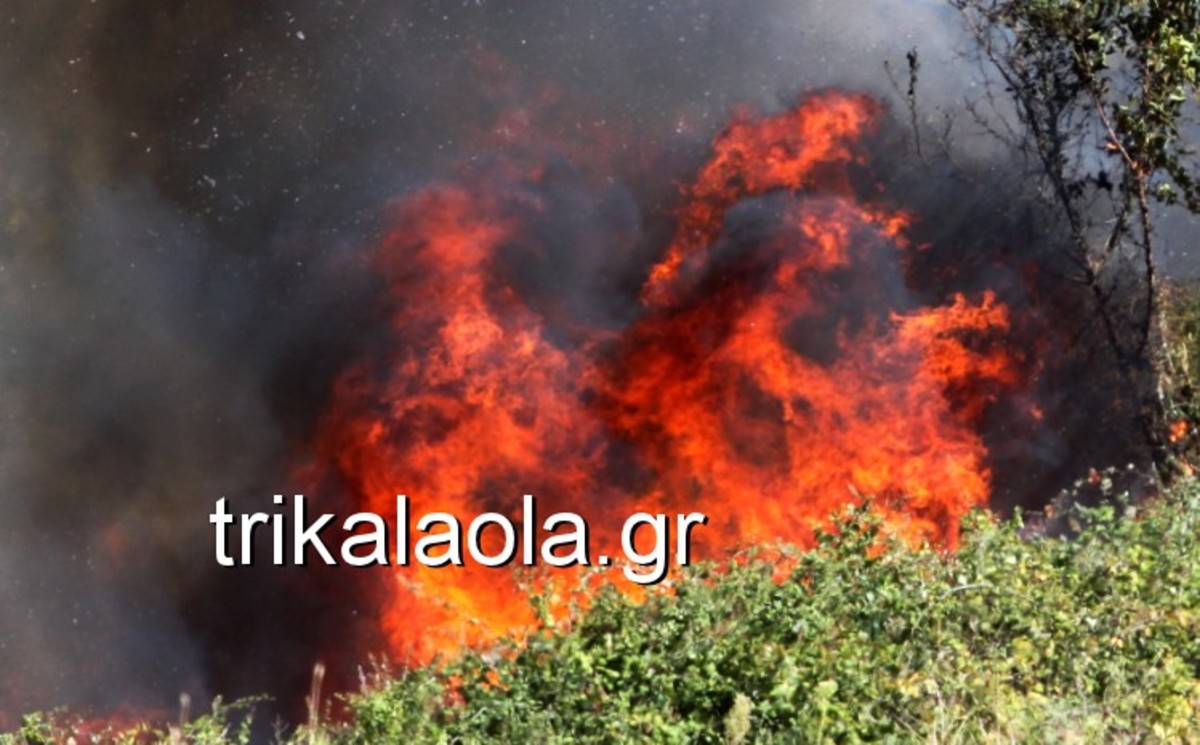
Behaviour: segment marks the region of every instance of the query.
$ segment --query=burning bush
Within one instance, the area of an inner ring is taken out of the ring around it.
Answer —
[[[546,239],[542,223],[552,219],[561,176],[541,164],[501,159],[399,200],[389,236],[374,259],[391,292],[387,343],[341,377],[318,435],[317,449],[333,477],[315,482],[322,488],[346,489],[360,506],[390,517],[399,492],[463,517],[489,510],[516,517],[522,493],[531,492],[557,510],[571,508],[592,520],[602,548],[612,545],[624,513],[701,511],[712,517],[704,546],[709,557],[745,543],[785,540],[808,545],[829,514],[863,494],[875,497],[873,509],[912,540],[954,546],[961,515],[988,502],[992,480],[979,424],[1000,395],[1025,391],[1021,353],[1006,341],[1010,310],[990,292],[952,293],[940,304],[922,304],[904,271],[922,249],[906,235],[913,218],[878,195],[865,144],[884,110],[869,97],[831,91],[806,98],[792,110],[770,117],[742,116],[717,137],[707,161],[684,191],[673,237],[649,272],[637,316],[625,327],[591,327],[527,284],[553,263],[572,260],[571,247]],[[419,662],[529,626],[533,620],[519,600],[512,576],[470,565],[452,572],[419,567],[398,572],[385,600],[384,623],[394,655]]]

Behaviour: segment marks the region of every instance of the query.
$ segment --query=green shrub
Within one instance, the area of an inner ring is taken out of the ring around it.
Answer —
[[[334,739],[356,743],[403,739],[413,742],[957,742],[1095,740],[1196,741],[1200,729],[1200,489],[1189,481],[1162,503],[1140,513],[1132,507],[1109,506],[1078,510],[1083,532],[1071,540],[1021,536],[1019,523],[998,524],[980,513],[969,517],[958,553],[909,548],[887,539],[869,511],[852,509],[813,551],[794,554],[795,570],[783,583],[772,579],[773,565],[754,560],[691,569],[685,578],[640,604],[615,591],[604,591],[567,632],[548,628],[502,653],[472,654],[436,670],[412,671],[350,700],[358,719]],[[443,695],[453,679],[457,695]]]
[[[865,509],[852,509],[807,553],[782,548],[793,570],[780,582],[765,555],[747,551],[723,565],[697,566],[639,602],[608,588],[564,625],[547,624],[523,642],[468,653],[454,662],[394,674],[376,673],[362,692],[347,698],[353,721],[303,729],[292,738],[296,743],[767,743],[1200,741],[1200,483],[1188,479],[1155,505],[1077,508],[1078,533],[1071,540],[1026,534],[1019,522],[999,523],[980,512],[967,518],[958,552],[903,546]],[[223,707],[176,733],[155,733],[160,742],[204,744],[244,742],[246,731],[231,723],[228,708]],[[19,732],[0,738],[1,745],[54,742],[55,718],[34,716]]]

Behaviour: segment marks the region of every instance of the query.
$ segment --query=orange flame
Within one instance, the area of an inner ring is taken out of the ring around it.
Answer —
[[[986,452],[975,426],[992,397],[1018,382],[1015,363],[997,343],[1008,329],[1008,309],[989,294],[922,308],[902,284],[908,214],[856,198],[852,170],[867,167],[861,142],[881,111],[864,97],[830,93],[806,99],[793,111],[763,120],[743,116],[716,140],[711,158],[685,192],[674,237],[644,285],[642,318],[621,333],[586,330],[552,334],[551,321],[496,271],[501,251],[522,236],[524,216],[546,208],[539,195],[540,169],[507,164],[465,180],[430,187],[398,203],[392,229],[375,262],[391,289],[393,338],[381,356],[364,360],[340,379],[319,435],[319,451],[367,510],[393,515],[396,494],[467,520],[485,510],[520,518],[521,494],[534,493],[547,513],[568,509],[586,516],[601,547],[612,544],[626,516],[639,510],[707,513],[712,523],[697,535],[708,555],[748,542],[782,539],[805,544],[834,511],[864,494],[905,537],[954,545],[960,517],[990,496]],[[534,621],[511,572],[470,565],[453,569],[399,568],[383,621],[394,655],[416,663],[528,627]],[[730,228],[740,209],[767,227],[741,236]]]
[[[1188,436],[1190,429],[1188,423],[1185,419],[1178,419],[1170,424],[1168,435],[1170,443],[1175,444],[1180,442]]]

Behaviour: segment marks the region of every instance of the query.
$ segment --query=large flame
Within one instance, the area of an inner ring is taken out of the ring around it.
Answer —
[[[546,511],[571,510],[588,517],[599,546],[610,546],[625,517],[639,510],[707,513],[711,524],[698,534],[709,556],[742,543],[783,539],[804,545],[837,508],[867,496],[895,529],[910,538],[954,545],[960,516],[990,496],[986,452],[976,425],[992,395],[1017,381],[1014,363],[1002,349],[1009,311],[989,295],[949,298],[945,304],[921,308],[904,282],[909,216],[861,193],[869,166],[862,142],[882,112],[866,97],[829,93],[808,98],[792,111],[770,118],[739,117],[714,143],[711,157],[684,192],[675,235],[647,276],[639,319],[624,331],[561,329],[496,269],[505,247],[524,236],[529,216],[545,209],[541,170],[503,162],[413,194],[397,205],[392,229],[375,259],[394,299],[386,351],[343,375],[319,434],[319,449],[364,509],[391,516],[397,493],[468,520],[486,510],[520,517],[522,493],[535,494]],[[384,620],[394,655],[415,662],[524,628],[533,620],[512,572],[469,565],[463,568],[398,568]]]

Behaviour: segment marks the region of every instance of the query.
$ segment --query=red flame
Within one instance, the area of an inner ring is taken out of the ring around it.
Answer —
[[[547,511],[570,510],[588,517],[600,546],[610,545],[626,516],[639,510],[707,513],[712,523],[699,535],[709,556],[742,543],[782,539],[805,544],[834,511],[862,495],[904,536],[954,545],[960,516],[988,499],[990,478],[976,424],[994,393],[1017,382],[1016,365],[998,344],[1009,327],[1008,310],[988,293],[922,308],[902,283],[909,215],[856,196],[857,173],[869,167],[862,141],[880,114],[878,105],[863,97],[832,93],[806,99],[794,111],[761,120],[742,115],[714,144],[712,156],[685,191],[674,238],[647,276],[641,319],[620,333],[572,328],[567,334],[496,271],[500,254],[525,228],[523,215],[543,210],[540,169],[509,165],[426,189],[402,201],[375,262],[395,300],[389,326],[394,337],[382,359],[366,359],[340,379],[319,436],[319,450],[366,510],[392,516],[397,493],[467,521],[484,510],[520,517],[521,494],[534,493]],[[395,655],[417,662],[529,626],[533,619],[511,572],[469,565],[460,569],[399,568],[383,621]],[[730,224],[744,219],[752,226],[739,233]]]
[[[1182,441],[1188,436],[1190,429],[1188,422],[1184,419],[1177,419],[1170,424],[1168,434],[1169,443],[1176,444]]]

